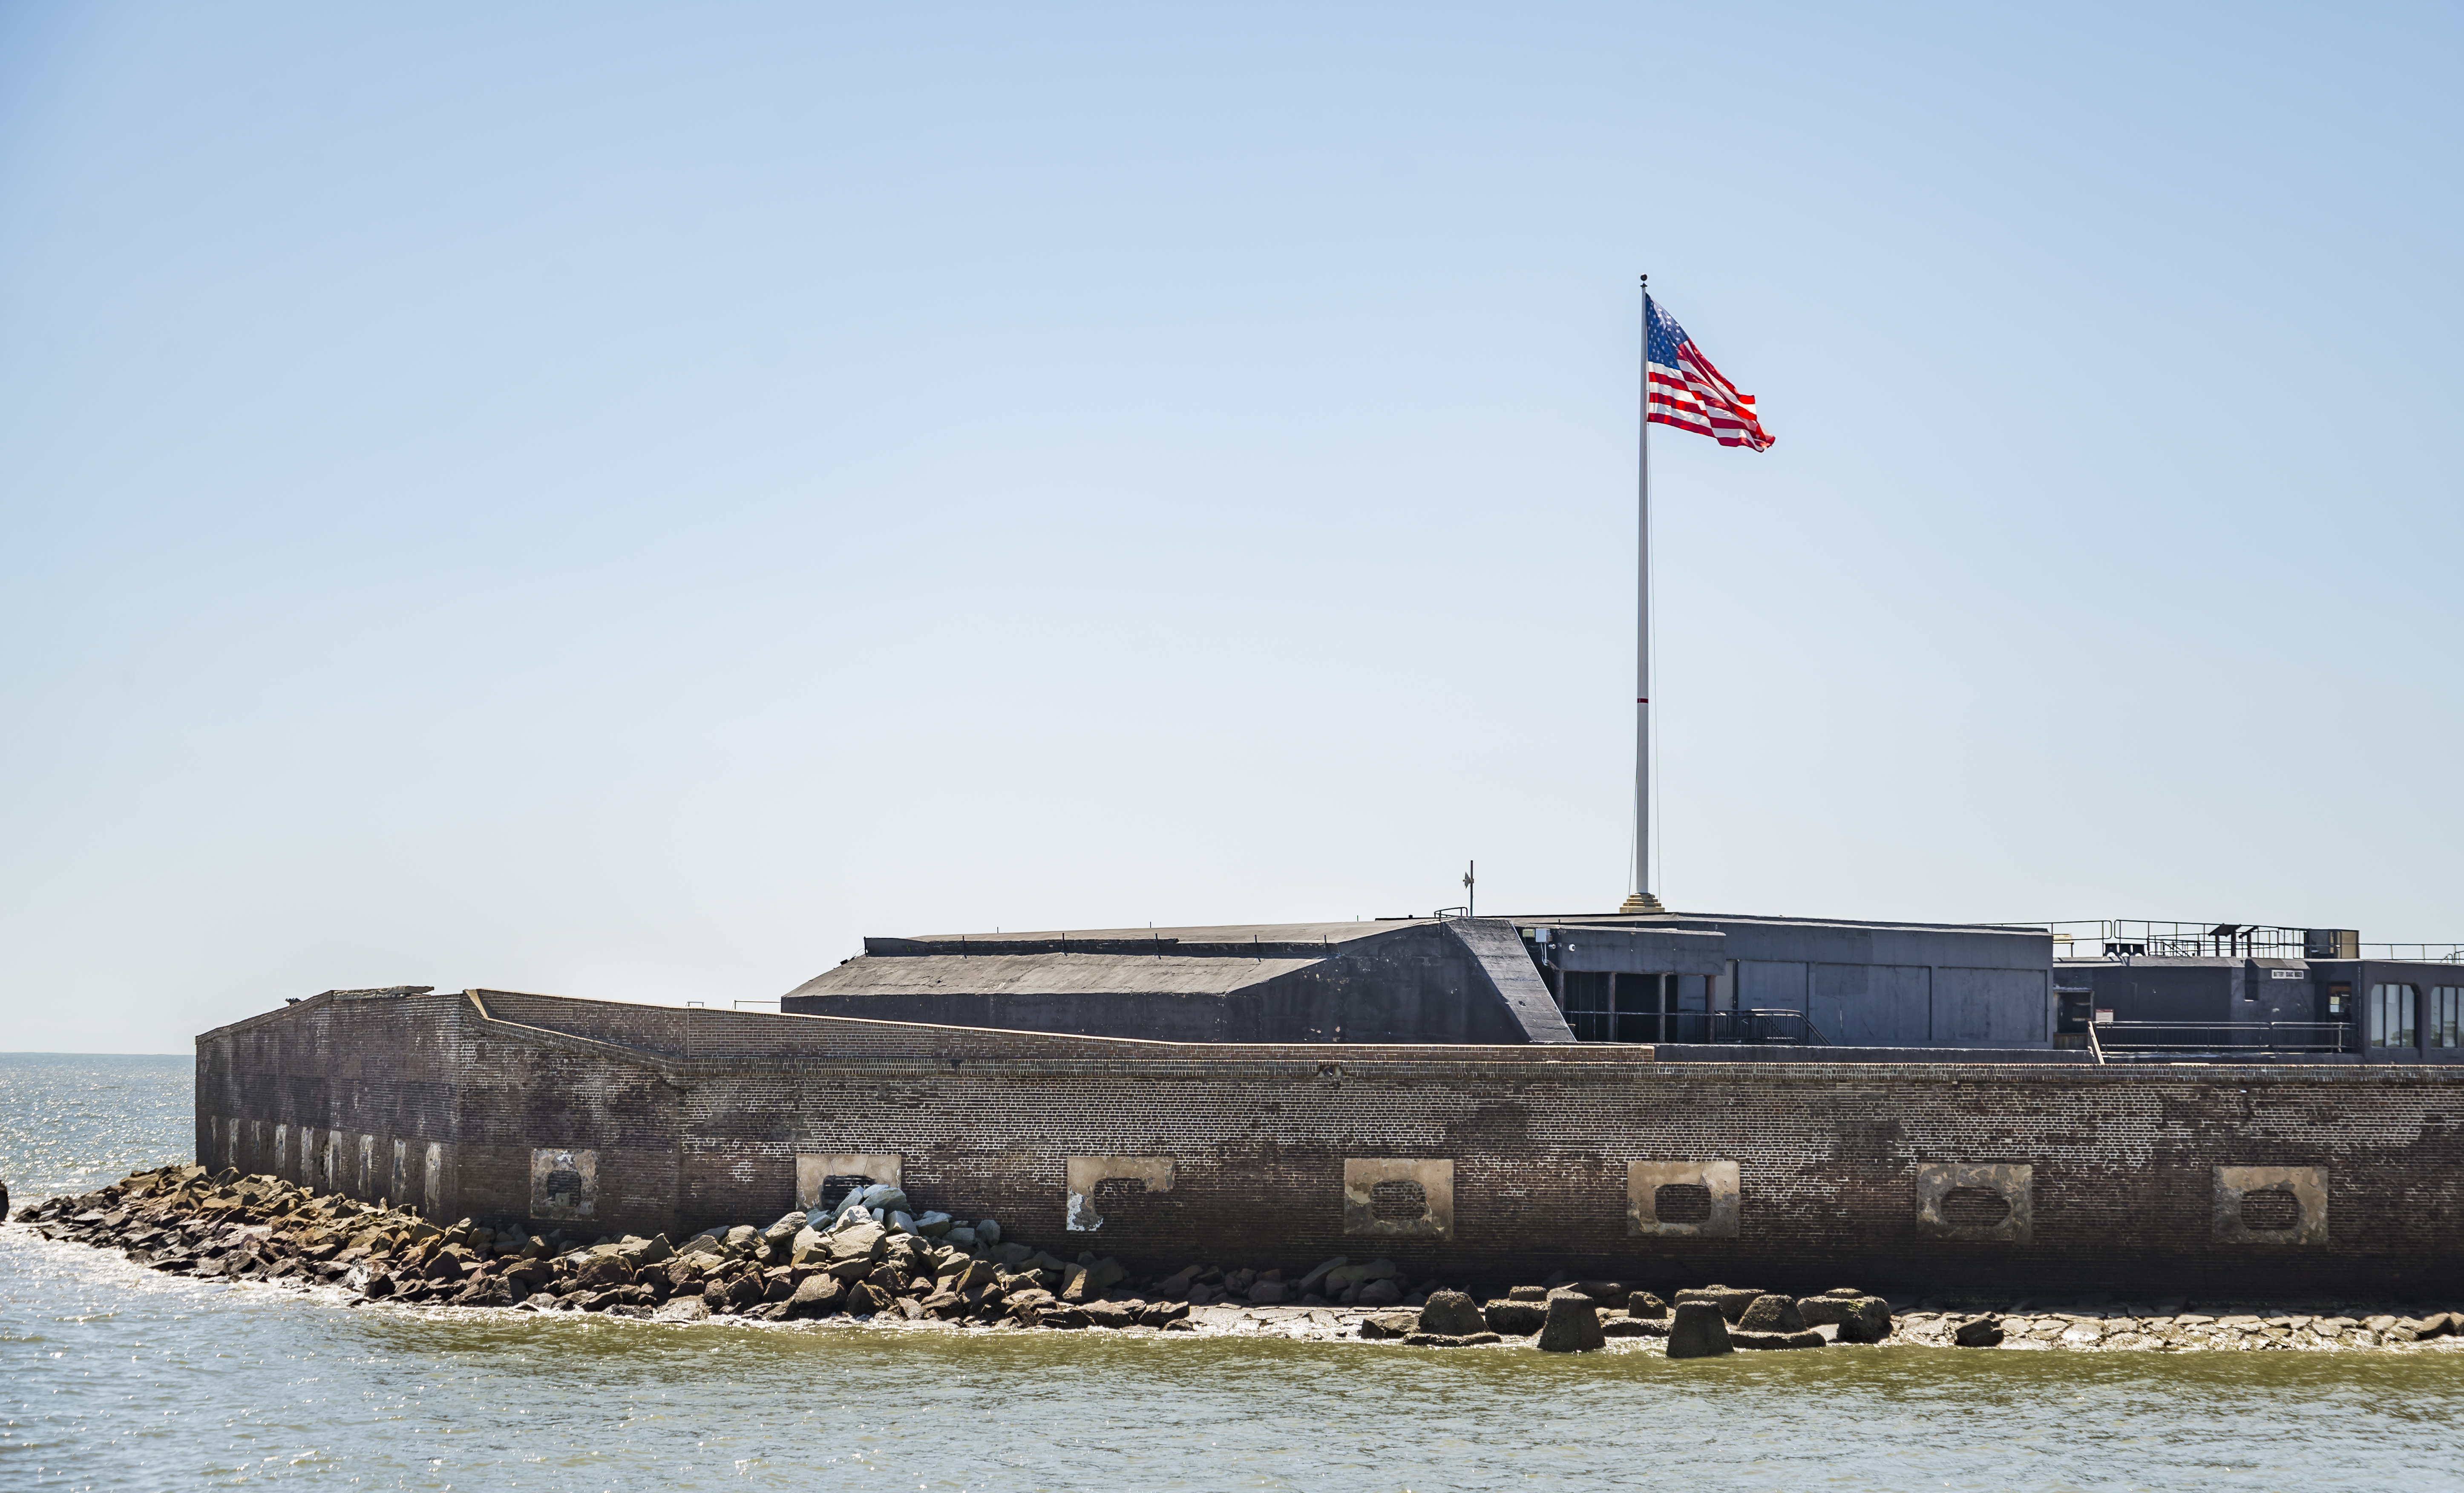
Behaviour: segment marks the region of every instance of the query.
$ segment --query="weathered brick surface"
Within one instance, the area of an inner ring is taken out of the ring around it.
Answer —
[[[259,1132],[371,1135],[378,1155],[440,1148],[434,1205],[451,1216],[527,1213],[534,1146],[598,1152],[598,1229],[680,1234],[719,1220],[770,1219],[792,1204],[798,1153],[897,1153],[918,1205],[997,1218],[1020,1235],[1069,1254],[1088,1247],[1153,1266],[1201,1261],[1306,1266],[1332,1254],[1389,1255],[1412,1270],[1492,1275],[1559,1268],[1657,1284],[1718,1279],[1781,1289],[2049,1284],[2189,1290],[2426,1287],[2464,1264],[2464,1071],[2453,1067],[2105,1068],[2047,1065],[1654,1064],[1647,1047],[1191,1045],[485,995],[358,1000],[320,998],[199,1038],[199,1136],[240,1135],[239,1166],[274,1169]],[[2322,1166],[2329,1170],[2329,1242],[2310,1248],[2215,1240],[2212,1167]],[[2033,1169],[2033,1229],[2026,1244],[1926,1237],[1917,1226],[1916,1166],[1936,1161],[2025,1164]],[[1364,1240],[1342,1232],[1346,1157],[1446,1157],[1454,1162],[1454,1238]],[[1627,1235],[1627,1163],[1714,1158],[1739,1163],[1742,1222],[1734,1240]],[[1170,1192],[1107,1186],[1100,1233],[1065,1230],[1067,1158],[1092,1154],[1175,1157]],[[296,1137],[283,1170],[303,1176]]]

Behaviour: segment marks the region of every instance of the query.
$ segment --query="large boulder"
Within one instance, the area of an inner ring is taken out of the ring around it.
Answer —
[[[845,1310],[851,1315],[861,1316],[877,1314],[889,1306],[892,1299],[888,1292],[868,1283],[859,1283],[847,1289],[845,1300]]]
[[[904,1212],[911,1211],[913,1205],[901,1187],[891,1184],[872,1184],[850,1193],[839,1205],[836,1211],[843,1218],[859,1211],[885,1219],[891,1211]]]
[[[1424,1330],[1425,1311],[1419,1318],[1408,1312],[1389,1312],[1363,1318],[1357,1331],[1362,1338],[1371,1340],[1400,1339]],[[1475,1307],[1470,1319],[1477,1324],[1481,1319]]]
[[[833,1262],[872,1260],[882,1255],[890,1235],[882,1225],[867,1218],[859,1220],[851,1217],[830,1231],[821,1240]]]
[[[1684,1358],[1724,1354],[1733,1350],[1728,1336],[1726,1318],[1717,1306],[1707,1302],[1680,1300],[1675,1306],[1668,1332],[1666,1357]]]
[[[807,1217],[802,1209],[785,1214],[762,1231],[762,1241],[776,1250],[786,1248],[799,1233],[809,1226]]]
[[[458,1281],[473,1259],[466,1247],[458,1245],[451,1245],[437,1251],[427,1262],[421,1273],[426,1279],[436,1281]],[[613,1262],[625,1280],[630,1280],[630,1271],[611,1256],[594,1257],[593,1265],[603,1262]]]
[[[1664,1320],[1668,1314],[1668,1305],[1657,1296],[1643,1290],[1633,1290],[1629,1295],[1625,1306],[1628,1317],[1639,1319],[1648,1318]]]
[[[1819,1330],[1772,1331],[1739,1328],[1728,1333],[1731,1347],[1743,1350],[1779,1350],[1819,1348],[1825,1346],[1828,1341]]]
[[[1808,1324],[1801,1314],[1795,1301],[1784,1295],[1767,1294],[1758,1298],[1737,1320],[1737,1327],[1743,1330],[1771,1333],[1794,1333],[1804,1331]]]
[[[943,1288],[959,1293],[967,1293],[996,1283],[1000,1271],[990,1262],[978,1260],[964,1260],[955,1264],[948,1274],[940,1277]]]
[[[1523,1336],[1538,1332],[1545,1324],[1548,1310],[1544,1303],[1503,1299],[1488,1302],[1482,1310],[1488,1329],[1508,1336]]]
[[[1620,1282],[1588,1280],[1575,1283],[1574,1288],[1604,1308],[1615,1310],[1627,1309],[1632,1292],[1630,1287]]]
[[[1998,1319],[1990,1315],[1972,1317],[1960,1322],[1953,1330],[1954,1345],[1965,1348],[1996,1346],[2004,1340],[2004,1331]]]
[[[1127,1269],[1116,1260],[1110,1257],[1088,1264],[1070,1267],[1062,1294],[1062,1300],[1072,1303],[1099,1299],[1103,1293],[1126,1279]]]
[[[1765,1293],[1755,1289],[1738,1288],[1715,1284],[1703,1288],[1681,1290],[1675,1298],[1677,1305],[1707,1304],[1719,1310],[1726,1323],[1734,1324],[1751,1305]]]
[[[507,1282],[500,1276],[482,1275],[473,1278],[454,1298],[454,1305],[475,1306],[511,1306],[515,1301],[513,1290]]]
[[[572,1279],[574,1285],[581,1288],[594,1289],[632,1283],[635,1271],[620,1257],[614,1254],[593,1255],[573,1272]]]
[[[1823,1296],[1799,1299],[1795,1306],[1807,1327],[1837,1326],[1837,1340],[1843,1343],[1881,1343],[1888,1337],[1893,1324],[1887,1304],[1881,1297],[1827,1293]]]
[[[1592,1350],[1604,1347],[1597,1307],[1590,1298],[1578,1293],[1570,1292],[1551,1296],[1546,1305],[1546,1318],[1535,1346],[1542,1351],[1562,1352]]]
[[[1427,1333],[1459,1336],[1491,1330],[1479,1307],[1467,1294],[1460,1291],[1443,1290],[1432,1294],[1419,1311],[1415,1327],[1416,1330]]]
[[[1381,1258],[1364,1262],[1340,1265],[1326,1271],[1315,1290],[1329,1297],[1355,1286],[1364,1286],[1375,1281],[1393,1279],[1401,1273],[1390,1260]]]
[[[847,1293],[845,1284],[834,1276],[825,1272],[809,1276],[796,1285],[788,1300],[788,1315],[798,1317],[813,1317],[825,1315],[837,1311]]]
[[[662,1262],[671,1258],[675,1253],[663,1234],[650,1240],[628,1236],[614,1248],[615,1255],[636,1269]]]
[[[1350,1263],[1347,1258],[1338,1256],[1322,1262],[1311,1270],[1297,1283],[1297,1290],[1302,1294],[1324,1294],[1323,1286],[1328,1274]],[[1185,1268],[1182,1274],[1193,1279],[1199,1272],[1199,1267],[1194,1265]]]

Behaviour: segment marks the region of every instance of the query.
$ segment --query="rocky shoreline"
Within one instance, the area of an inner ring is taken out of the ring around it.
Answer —
[[[1411,1348],[1528,1346],[1557,1353],[1625,1347],[1683,1357],[1863,1345],[2114,1351],[2309,1350],[2453,1350],[2464,1344],[2464,1313],[2432,1305],[2192,1303],[1903,1302],[1846,1288],[1802,1297],[1719,1284],[1678,1290],[1667,1300],[1627,1283],[1557,1277],[1493,1294],[1469,1282],[1414,1281],[1390,1261],[1331,1259],[1305,1272],[1197,1265],[1147,1280],[1089,1252],[1068,1261],[1006,1238],[998,1222],[914,1212],[896,1187],[860,1187],[830,1207],[712,1230],[686,1241],[532,1236],[515,1224],[434,1223],[407,1209],[369,1204],[267,1176],[179,1165],[137,1174],[94,1193],[29,1205],[13,1217],[47,1237],[115,1248],[153,1269],[201,1278],[341,1288],[355,1304],[593,1313],[662,1322],[829,1323],[971,1330],[1075,1329],[1368,1341]]]

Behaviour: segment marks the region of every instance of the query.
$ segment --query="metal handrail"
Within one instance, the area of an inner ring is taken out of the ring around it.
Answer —
[[[2215,1022],[2176,1021],[2094,1021],[2090,1023],[2091,1043],[2099,1053],[2143,1051],[2225,1051],[2240,1049],[2348,1052],[2353,1023],[2304,1021]],[[2222,1033],[2228,1040],[2216,1041],[2195,1037],[2145,1041],[2112,1040],[2115,1034],[2173,1034]],[[2262,1040],[2235,1042],[2230,1038],[2243,1033],[2257,1034]]]
[[[2388,962],[2464,963],[2464,944],[2441,943],[2363,943],[2359,945],[2365,957],[2382,958]],[[2371,955],[2369,950],[2387,950],[2384,955]],[[2415,954],[2408,955],[2398,951],[2414,950]]]
[[[1563,1014],[1580,1040],[1645,1041],[1678,1044],[1744,1043],[1830,1045],[1829,1040],[1805,1013],[1786,1008],[1749,1008],[1741,1010],[1649,1012],[1568,1011]],[[1639,1031],[1639,1036],[1582,1037],[1581,1032],[1603,1030],[1615,1034],[1629,1030]]]
[[[1828,1040],[1812,1021],[1807,1013],[1786,1008],[1746,1008],[1735,1012],[1737,1031],[1731,1040],[1739,1042],[1796,1042],[1806,1044],[1829,1045]],[[1801,1034],[1793,1036],[1778,1035],[1792,1023],[1801,1026]]]

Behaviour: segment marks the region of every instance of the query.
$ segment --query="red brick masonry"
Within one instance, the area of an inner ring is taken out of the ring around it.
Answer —
[[[473,993],[316,998],[197,1038],[199,1159],[421,1206],[432,1215],[526,1217],[574,1232],[686,1234],[718,1221],[770,1220],[795,1204],[798,1155],[893,1157],[917,1206],[999,1219],[1015,1235],[1069,1255],[1088,1248],[1143,1266],[1197,1262],[1306,1266],[1331,1255],[1389,1255],[1416,1274],[1520,1275],[1560,1267],[1643,1282],[1721,1280],[1775,1288],[2065,1284],[2182,1291],[2451,1288],[2464,1258],[2464,1066],[2098,1066],[2025,1064],[1655,1063],[1649,1046],[1426,1046],[1183,1044]],[[1703,1224],[1658,1218],[1669,1182],[1734,1192]],[[1084,1176],[1120,1175],[1093,1185],[1094,1232],[1066,1227],[1070,1158]],[[1426,1217],[1369,1187],[1409,1175],[1431,1200]]]

